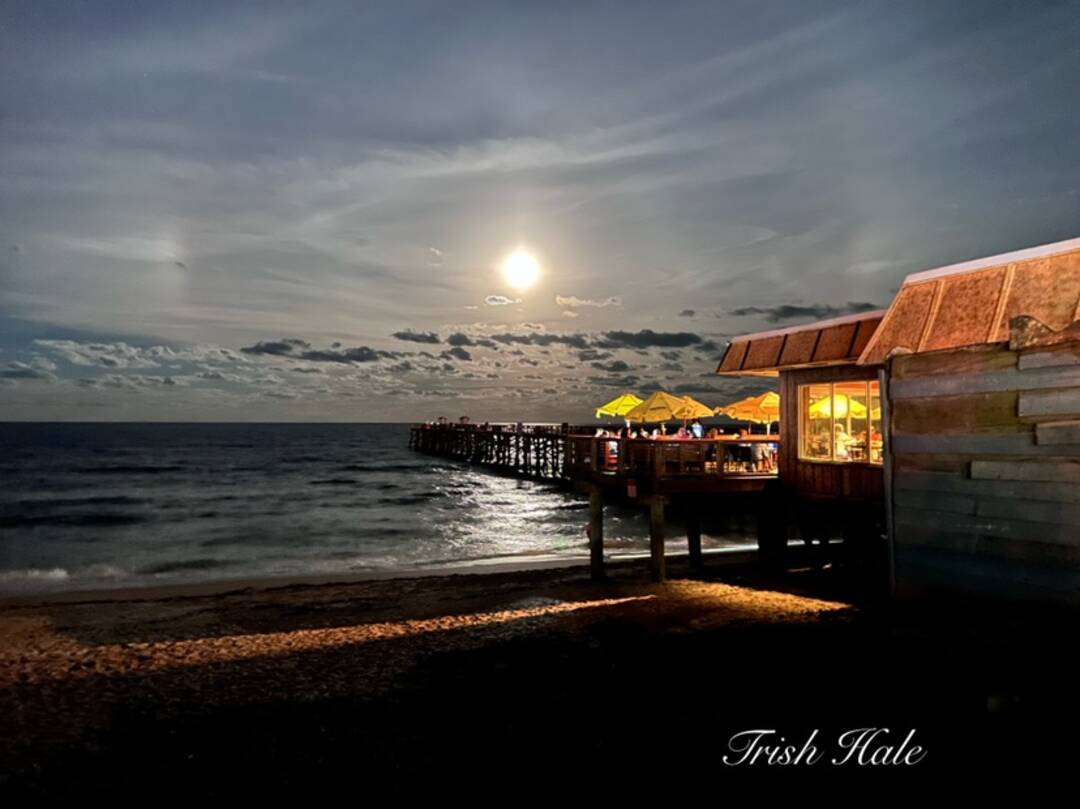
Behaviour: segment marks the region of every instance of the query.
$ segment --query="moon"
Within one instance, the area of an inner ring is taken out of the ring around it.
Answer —
[[[539,261],[529,252],[522,249],[517,249],[505,258],[502,265],[502,272],[504,279],[509,286],[516,290],[525,290],[533,286],[538,280],[540,273]]]

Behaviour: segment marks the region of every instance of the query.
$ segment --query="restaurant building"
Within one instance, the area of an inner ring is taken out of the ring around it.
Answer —
[[[764,553],[775,552],[793,529],[807,541],[826,541],[831,537],[863,537],[864,541],[879,542],[885,531],[883,489],[883,442],[880,365],[858,365],[858,361],[886,313],[881,310],[738,337],[730,342],[716,372],[722,375],[778,377],[781,407],[776,508],[771,521],[763,529],[758,541]]]
[[[913,274],[906,279],[888,310],[738,337],[730,343],[717,371],[722,374],[779,376],[782,403],[779,485],[784,503],[772,537],[762,537],[763,550],[784,544],[793,529],[807,540],[829,536],[885,540],[892,590],[898,598],[985,595],[1054,602],[1080,603],[1080,238]]]

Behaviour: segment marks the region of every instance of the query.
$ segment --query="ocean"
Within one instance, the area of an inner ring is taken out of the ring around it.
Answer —
[[[587,558],[587,501],[552,483],[518,480],[408,450],[408,425],[346,424],[1,423],[0,428],[0,595],[274,577],[341,575],[464,566],[488,561]],[[605,548],[612,558],[648,552],[648,526],[643,509],[613,504],[605,508]],[[703,524],[703,547],[747,547],[753,532],[729,518],[729,522]],[[676,516],[669,528],[669,548],[686,550]]]

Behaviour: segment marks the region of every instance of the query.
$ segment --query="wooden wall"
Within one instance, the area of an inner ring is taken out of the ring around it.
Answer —
[[[779,473],[786,490],[800,498],[815,499],[841,498],[884,503],[882,466],[865,463],[823,462],[801,461],[798,456],[798,386],[813,383],[877,379],[878,366],[868,368],[851,365],[780,371],[781,418],[781,439],[779,461]]]
[[[978,593],[1027,600],[1080,603],[1080,342],[1013,352],[1003,344],[894,357],[889,364],[888,407],[891,426],[891,500],[897,597],[908,598],[936,593]]]

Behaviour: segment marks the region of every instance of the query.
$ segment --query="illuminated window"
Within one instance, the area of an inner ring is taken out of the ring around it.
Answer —
[[[876,380],[802,385],[798,387],[800,435],[799,457],[804,460],[882,464],[883,458],[879,385]]]

